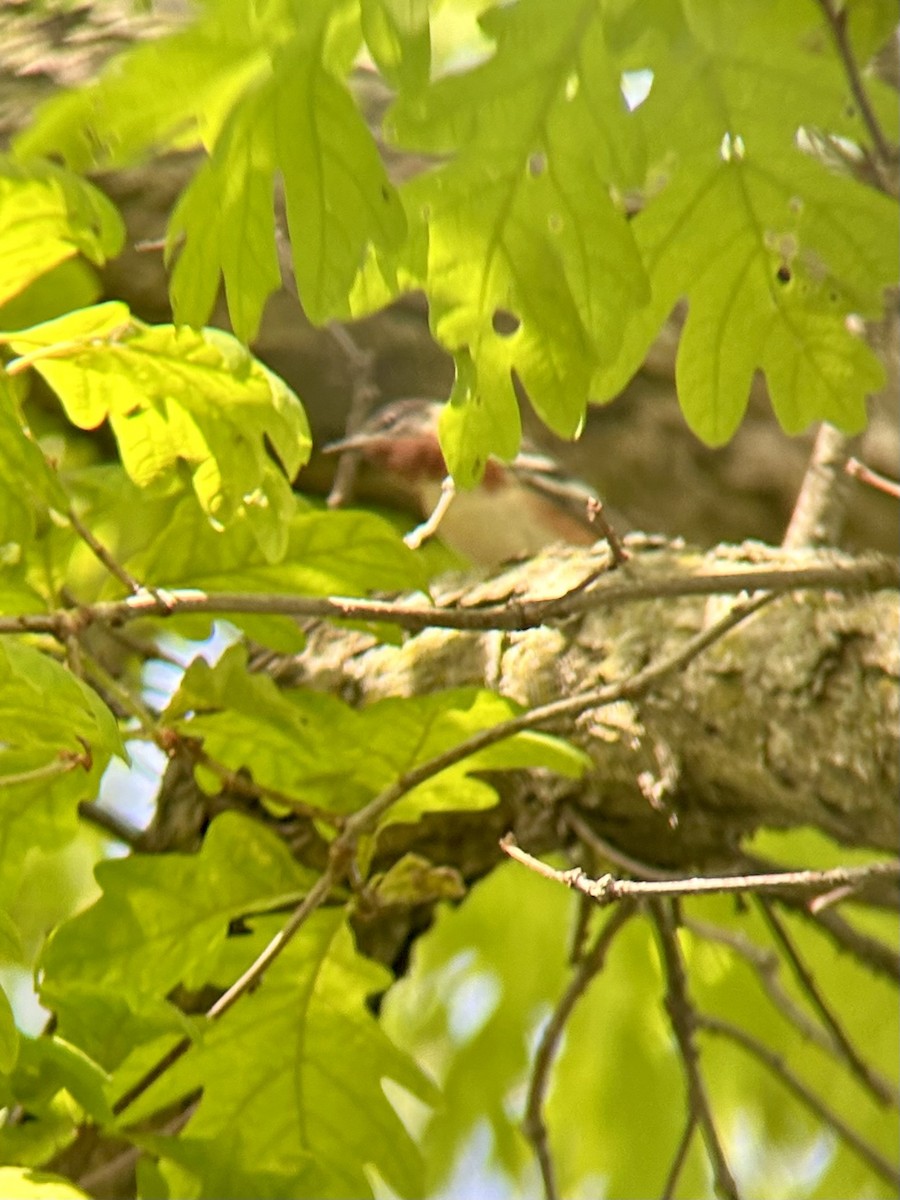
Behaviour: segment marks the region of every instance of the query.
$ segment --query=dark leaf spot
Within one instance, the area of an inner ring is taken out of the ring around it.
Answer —
[[[503,337],[507,337],[511,336],[517,332],[521,324],[520,320],[513,314],[501,309],[496,309],[492,318],[492,327],[495,333]]]

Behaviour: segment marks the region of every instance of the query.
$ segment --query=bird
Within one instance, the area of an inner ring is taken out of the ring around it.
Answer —
[[[455,491],[439,444],[438,423],[442,402],[427,398],[405,398],[390,402],[375,412],[355,431],[322,447],[324,453],[332,454],[355,451],[369,462],[402,481],[414,496],[424,522],[405,536],[407,544],[415,548],[436,532],[453,551],[477,565],[490,566],[533,555],[556,541],[587,546],[606,536],[617,560],[624,555],[618,538],[606,519],[599,497],[587,484],[567,477],[557,461],[524,442],[518,455],[508,463],[494,457],[488,459],[481,484],[469,491]]]

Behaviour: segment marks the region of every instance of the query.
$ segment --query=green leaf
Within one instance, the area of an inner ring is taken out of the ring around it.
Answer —
[[[513,702],[493,693],[471,689],[453,689],[416,697],[380,701],[363,711],[366,757],[360,764],[362,778],[373,784],[381,780],[383,788],[415,766],[437,756],[484,730],[515,716],[521,710]],[[475,776],[476,772],[541,766],[569,778],[579,778],[589,763],[587,756],[561,739],[528,732],[519,733],[489,748],[477,752],[416,787],[394,805],[382,819],[383,824],[414,822],[425,812],[475,810],[496,804],[496,791],[490,783]]]
[[[247,766],[256,782],[321,807],[354,809],[368,793],[349,773],[362,753],[362,717],[332,695],[296,689],[280,690],[269,676],[247,672],[245,651],[237,645],[227,651],[213,668],[198,659],[189,667],[163,718],[188,736],[201,737],[208,755],[235,771]]]
[[[423,97],[400,98],[389,127],[402,143],[436,154],[454,154],[451,162],[415,179],[404,190],[407,209],[427,230],[427,263],[423,280],[432,306],[432,324],[438,339],[452,351],[471,353],[475,378],[472,388],[500,425],[511,404],[510,371],[516,371],[541,417],[560,434],[571,437],[581,426],[593,367],[616,351],[629,305],[640,305],[649,295],[643,268],[624,214],[609,196],[613,181],[625,187],[636,174],[641,152],[619,90],[619,75],[608,53],[601,13],[573,0],[550,9],[538,0],[527,0],[510,8],[491,10],[481,22],[498,47],[488,62],[436,82]],[[482,458],[496,448],[482,429],[469,454]],[[514,332],[494,332],[501,314],[512,314]],[[471,460],[463,474],[478,474]]]
[[[631,225],[654,288],[652,303],[644,312],[633,314],[618,358],[595,373],[592,388],[599,399],[612,398],[633,374],[678,298],[688,298],[689,312],[678,353],[676,376],[681,405],[694,431],[711,445],[726,442],[742,419],[754,370],[764,370],[777,416],[785,429],[796,434],[815,419],[827,419],[851,433],[864,426],[866,395],[883,385],[883,368],[855,331],[859,317],[881,313],[884,288],[894,280],[897,249],[897,205],[885,195],[833,173],[794,146],[802,126],[821,126],[865,142],[868,138],[857,114],[848,124],[844,116],[847,81],[813,5],[786,8],[768,0],[753,9],[729,0],[718,6],[691,6],[666,38],[645,39],[643,65],[654,72],[651,94],[637,112],[657,179],[648,201]]]
[[[56,476],[51,470],[43,454],[22,419],[11,379],[0,367],[0,544],[3,548],[3,558],[7,566],[21,558],[24,546],[32,541],[40,518],[45,517],[48,505],[65,512],[67,505],[65,495]],[[14,552],[11,543],[18,547]]]
[[[140,1048],[163,1045],[166,1050],[170,1047],[174,1036],[195,1035],[196,1030],[182,1013],[165,1000],[142,995],[138,1012],[133,998],[108,990],[101,990],[94,979],[87,972],[80,980],[71,982],[54,994],[54,1014],[57,1020],[59,1036],[80,1049],[107,1072],[114,1071]]]
[[[271,96],[266,88],[249,92],[231,112],[211,157],[197,172],[174,209],[169,222],[167,240],[169,256],[183,237],[185,241],[173,271],[170,292],[176,320],[198,326],[205,323],[214,308],[221,274],[224,279],[230,319],[237,336],[248,343],[257,333],[266,298],[282,284],[276,249],[273,200],[275,163],[274,132],[271,117]]]
[[[206,6],[195,23],[166,37],[146,42],[111,60],[94,85],[57,94],[40,106],[32,124],[15,139],[17,155],[61,154],[73,169],[82,170],[127,166],[141,160],[149,150],[186,149],[213,139],[235,98],[268,68],[267,51],[272,41],[285,34],[286,6],[276,3],[261,8],[247,0],[220,0],[218,4]]]
[[[416,1147],[385,1097],[381,1082],[389,1078],[426,1102],[434,1102],[436,1090],[413,1062],[390,1042],[365,1006],[368,997],[384,990],[392,979],[388,972],[357,954],[341,909],[315,913],[266,974],[260,987],[222,1017],[175,1067],[155,1085],[130,1113],[131,1120],[201,1086],[204,1091],[197,1111],[186,1130],[201,1163],[200,1141],[207,1143],[209,1169],[213,1169],[214,1147],[227,1138],[244,1171],[263,1161],[267,1171],[291,1175],[306,1168],[310,1158],[325,1178],[324,1197],[367,1197],[373,1194],[363,1165],[372,1164],[394,1191],[407,1198],[422,1195],[421,1167]]]
[[[23,965],[27,961],[20,931],[17,924],[5,909],[0,908],[0,965],[11,964],[18,964]]]
[[[276,170],[282,178],[297,286],[307,314],[316,322],[350,315],[347,295],[370,245],[382,250],[397,248],[406,230],[403,209],[383,166],[370,131],[335,68],[328,46],[345,15],[346,5],[319,0],[305,6],[303,23],[289,42],[272,54],[272,73],[235,102],[207,162],[186,190],[172,216],[168,237],[171,250],[183,235],[186,243],[173,275],[172,295],[177,319],[199,325],[207,319],[215,301],[220,273],[224,278],[231,318],[237,335],[247,341],[256,334],[266,297],[282,282],[275,247],[273,195]]]
[[[26,288],[0,307],[0,329],[24,329],[39,323],[94,304],[101,296],[103,288],[96,270],[82,258],[69,258],[32,281]]]
[[[314,1197],[318,1200],[327,1200],[331,1194],[327,1176],[310,1157],[297,1156],[300,1164],[296,1170],[281,1173],[259,1162],[256,1147],[250,1147],[242,1127],[237,1127],[228,1138],[208,1139],[187,1137],[173,1138],[144,1136],[136,1139],[151,1153],[160,1157],[158,1164],[160,1183],[154,1192],[146,1185],[139,1192],[141,1200],[219,1200],[226,1196],[252,1197],[256,1200],[282,1200],[289,1196]]]
[[[124,559],[139,578],[151,579],[162,586],[306,595],[365,595],[374,590],[393,592],[423,588],[427,581],[420,558],[406,547],[400,535],[384,520],[368,512],[300,510],[283,523],[279,547],[262,547],[248,518],[239,516],[223,531],[214,530],[192,502],[183,501],[174,508],[160,502],[141,529],[146,547]],[[301,649],[306,637],[294,618],[222,613],[255,640],[287,653]],[[191,619],[174,618],[186,627]]]
[[[330,18],[335,7],[326,0],[306,7],[310,17],[297,41],[285,47],[275,65],[271,103],[278,162],[284,178],[286,211],[298,291],[306,311],[315,323],[351,315],[348,294],[370,246],[386,252],[400,247],[407,222],[397,192],[390,183],[370,131],[343,82],[331,72],[323,46],[330,32],[328,19],[318,26],[315,19],[320,13]]]
[[[200,660],[190,666],[164,717],[187,736],[202,737],[209,755],[234,770],[249,768],[257,782],[317,806],[340,812],[354,811],[412,768],[515,714],[517,707],[498,695],[473,689],[456,689],[411,698],[382,700],[358,712],[331,695],[297,689],[278,689],[270,678],[246,672],[243,652],[235,646],[212,669]],[[541,734],[519,734],[504,743],[471,756],[414,789],[388,813],[385,822],[414,821],[423,811],[479,809],[496,803],[496,792],[487,782],[475,778],[472,772],[539,765],[576,778],[588,762],[583,754],[560,740]]]
[[[212,823],[198,855],[132,856],[126,860],[101,863],[95,872],[104,895],[93,905],[58,929],[44,952],[42,998],[50,1006],[70,988],[116,991],[138,1007],[144,998],[155,999],[167,995],[178,982],[193,990],[210,982],[219,949],[227,938],[229,921],[256,908],[270,906],[307,889],[313,876],[294,861],[282,840],[257,823],[234,813],[224,813]]]
[[[5,1108],[20,1106],[29,1119],[5,1123],[0,1130],[0,1159],[5,1162],[39,1163],[48,1161],[72,1136],[78,1122],[86,1117],[104,1125],[113,1118],[103,1092],[107,1076],[80,1049],[55,1036],[43,1035],[39,1037],[21,1037],[17,1061],[10,1075],[0,1078],[0,1097]]]
[[[34,280],[74,255],[81,254],[98,266],[120,252],[124,239],[124,226],[114,206],[94,186],[64,169],[46,162],[20,163],[0,155],[0,306],[21,292]]]
[[[74,1186],[66,1179],[57,1175],[21,1167],[0,1167],[0,1193],[9,1200],[88,1200],[87,1194]]]
[[[729,439],[744,413],[754,370],[765,370],[776,413],[787,431],[797,433],[815,419],[827,419],[849,431],[859,431],[865,420],[865,395],[881,386],[884,372],[874,355],[848,325],[850,313],[877,313],[881,291],[893,273],[896,212],[890,199],[849,180],[831,177],[796,153],[780,159],[771,153],[756,161],[748,147],[741,157],[722,163],[710,155],[689,174],[684,172],[632,224],[650,266],[655,288],[653,304],[631,329],[621,361],[593,381],[600,395],[614,395],[648,347],[659,325],[681,295],[688,297],[689,313],[678,351],[676,375],[682,407],[696,433],[713,445]],[[698,274],[695,264],[701,255],[706,267]]]
[[[15,1018],[8,998],[4,990],[0,987],[0,1072],[7,1075],[13,1068],[18,1054],[19,1036],[15,1023]]]
[[[46,761],[52,753],[108,753],[126,757],[114,716],[95,692],[59,663],[27,644],[5,639],[0,645],[0,723],[3,729],[4,755],[16,750],[34,751]],[[0,755],[0,775],[4,772]]]
[[[15,371],[32,365],[58,394],[70,419],[81,428],[92,429],[108,418],[118,441],[125,468],[138,485],[167,495],[179,487],[185,471],[204,512],[221,526],[240,512],[246,513],[262,546],[276,549],[282,544],[281,521],[293,511],[293,496],[284,475],[291,480],[309,455],[311,443],[307,421],[299,400],[285,384],[253,358],[233,337],[214,329],[197,332],[172,326],[148,326],[131,318],[124,304],[109,303],[3,337],[20,356],[9,369]],[[284,471],[279,471],[268,450],[271,445]]]
[[[332,512],[307,508],[293,513],[284,528],[285,546],[279,560],[272,560],[258,547],[246,520],[239,517],[222,534],[212,529],[185,503],[159,510],[171,533],[171,542],[166,546],[156,537],[147,538],[147,547],[129,557],[128,564],[143,575],[167,586],[194,586],[208,590],[227,589],[319,595],[335,594],[362,595],[373,590],[393,591],[423,587],[426,581],[415,555],[404,545],[401,538],[383,519],[363,511]]]
[[[331,512],[307,504],[298,496],[294,510],[278,531],[279,545],[260,544],[257,528],[246,513],[238,513],[224,531],[213,527],[191,496],[155,499],[133,485],[120,469],[112,466],[69,473],[64,482],[77,500],[80,517],[134,576],[160,587],[285,594],[363,596],[373,591],[394,592],[425,589],[429,577],[428,560],[406,548],[398,531],[386,520],[370,512],[346,510]],[[288,653],[300,649],[306,640],[303,631],[294,618],[241,614],[222,614],[255,640]],[[121,588],[82,550],[77,550],[78,596],[88,598],[119,596]],[[206,638],[212,618],[173,616],[165,622],[189,637]],[[380,624],[376,635],[386,637],[389,629]],[[130,514],[129,522],[120,521],[123,510]],[[71,562],[72,547],[66,547],[66,561]],[[21,597],[17,593],[9,599],[12,604]]]
[[[362,0],[360,11],[363,32],[368,50],[386,79],[400,88],[418,89],[427,83],[431,61],[428,0]]]
[[[85,771],[81,765],[58,774],[53,768],[65,766],[65,760],[53,746],[38,745],[19,750],[6,748],[0,758],[0,903],[9,903],[16,897],[36,851],[55,851],[73,841],[82,833],[78,817],[78,802],[96,798],[109,758],[108,752],[94,752],[91,770]],[[10,783],[10,777],[26,776],[22,782]]]
[[[19,1094],[25,1096],[29,1091],[36,1097],[53,1095],[64,1088],[83,1109],[90,1118],[101,1123],[110,1122],[112,1116],[105,1094],[106,1074],[81,1049],[66,1042],[58,1036],[22,1039],[18,1070],[27,1090]]]

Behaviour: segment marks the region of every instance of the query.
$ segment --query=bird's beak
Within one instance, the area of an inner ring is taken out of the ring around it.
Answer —
[[[338,454],[346,451],[363,450],[369,447],[377,438],[370,433],[360,432],[348,435],[325,444],[321,448],[321,454]]]

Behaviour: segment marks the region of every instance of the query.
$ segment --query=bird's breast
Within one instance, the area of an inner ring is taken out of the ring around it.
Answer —
[[[517,558],[533,555],[548,545],[561,541],[582,545],[592,544],[597,538],[589,527],[559,505],[532,490],[509,474],[502,480],[493,478],[489,487],[483,485],[471,491],[458,492],[439,526],[438,535],[456,552],[481,565],[494,565]],[[417,488],[423,516],[431,514],[440,496],[440,481],[422,480]]]

